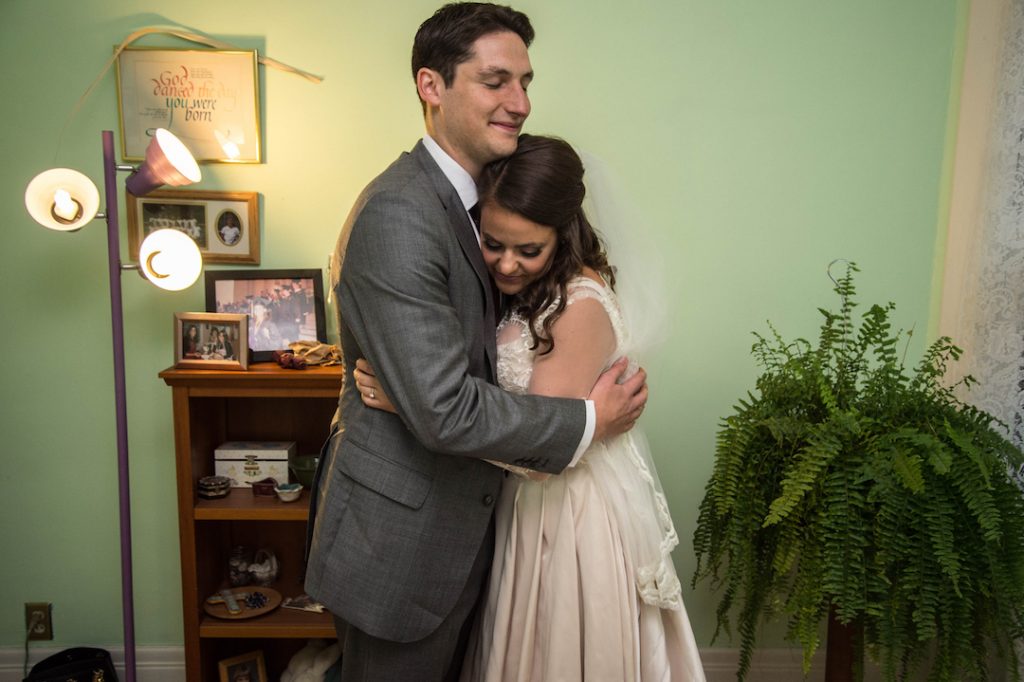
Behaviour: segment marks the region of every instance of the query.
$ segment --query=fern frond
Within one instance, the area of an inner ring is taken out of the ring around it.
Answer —
[[[801,338],[788,343],[773,326],[768,337],[757,336],[752,351],[763,370],[754,387],[722,421],[716,438],[715,465],[700,506],[694,544],[698,564],[691,583],[706,579],[720,594],[715,635],[731,635],[733,620],[740,643],[739,681],[748,674],[761,620],[785,616],[787,637],[801,644],[805,671],[820,643],[821,625],[833,607],[838,620],[862,627],[863,651],[880,662],[885,680],[916,679],[920,672],[942,682],[988,679],[991,654],[1006,660],[1011,679],[1021,680],[1013,643],[1024,635],[1024,496],[1016,480],[1024,455],[1000,434],[991,415],[960,401],[942,380],[947,367],[961,352],[947,337],[933,343],[909,375],[897,349],[910,332],[894,331],[889,319],[894,305],[872,306],[855,325],[853,265],[835,286],[841,302],[838,312],[824,310],[816,347]]]

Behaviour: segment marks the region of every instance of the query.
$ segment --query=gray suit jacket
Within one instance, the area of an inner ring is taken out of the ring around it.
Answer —
[[[465,587],[471,565],[481,547],[503,479],[503,470],[481,460],[486,457],[557,474],[569,463],[582,436],[586,422],[584,401],[512,395],[496,387],[494,301],[477,240],[459,196],[420,142],[369,184],[357,201],[339,238],[339,252],[345,254],[336,294],[346,374],[340,401],[341,425],[326,443],[314,486],[306,590],[334,613],[367,634],[403,643],[424,638],[442,622]],[[369,360],[400,415],[365,408],[354,385],[352,370],[359,356]]]

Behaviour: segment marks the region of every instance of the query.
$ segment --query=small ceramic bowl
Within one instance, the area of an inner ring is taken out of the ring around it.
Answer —
[[[289,502],[297,500],[300,497],[303,485],[299,483],[290,483],[286,484],[280,484],[274,488],[279,499],[283,502]]]
[[[289,468],[297,481],[307,487],[311,487],[318,463],[319,458],[318,455],[302,455],[294,458],[289,464]]]

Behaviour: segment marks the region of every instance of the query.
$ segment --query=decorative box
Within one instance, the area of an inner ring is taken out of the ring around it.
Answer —
[[[273,477],[269,477],[258,481],[252,482],[251,487],[253,495],[258,496],[263,496],[272,497],[276,495],[275,490],[278,484],[277,480]]]
[[[288,482],[288,460],[296,451],[296,444],[292,442],[260,441],[231,441],[221,444],[215,451],[215,475],[228,477],[233,480],[232,487],[250,488],[252,483],[270,477],[280,482]]]
[[[197,486],[198,496],[208,499],[215,499],[227,496],[230,492],[232,479],[224,476],[207,476],[199,478]]]

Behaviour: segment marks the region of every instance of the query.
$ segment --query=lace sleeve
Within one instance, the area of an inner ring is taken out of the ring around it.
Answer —
[[[605,295],[603,290],[597,283],[592,280],[584,278],[576,278],[570,282],[567,286],[568,299],[567,306],[571,306],[575,302],[584,299],[590,298],[602,301]]]
[[[551,332],[555,348],[549,353],[539,355],[535,358],[529,389],[530,394],[578,398],[587,396],[601,373],[606,368],[616,349],[616,337],[611,320],[599,295],[585,287],[570,289],[568,305],[552,326]]]

